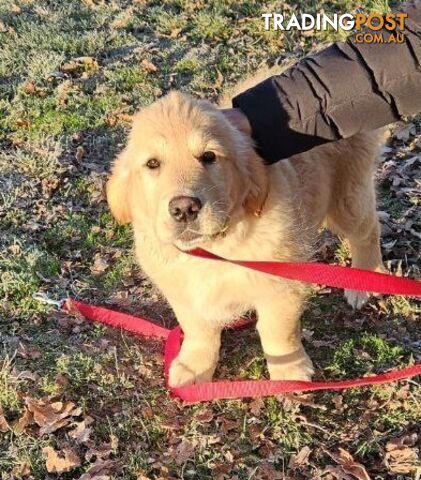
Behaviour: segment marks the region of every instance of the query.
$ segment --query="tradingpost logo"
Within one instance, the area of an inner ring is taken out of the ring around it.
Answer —
[[[367,15],[362,13],[350,14],[349,13],[328,15],[319,13],[314,15],[305,13],[299,15],[293,14],[289,16],[279,13],[263,13],[262,16],[265,26],[265,30],[281,30],[288,31],[294,29],[302,31],[324,31],[330,28],[336,31],[342,30],[347,31],[355,30],[355,43],[405,43],[405,35],[402,33],[405,29],[405,24],[408,14],[402,13],[389,13],[385,14],[377,13],[372,13]]]

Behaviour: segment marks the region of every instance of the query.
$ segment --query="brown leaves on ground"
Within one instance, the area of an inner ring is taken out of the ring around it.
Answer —
[[[24,412],[20,418],[11,425],[6,419],[0,407],[0,431],[5,432],[11,429],[16,434],[20,434],[24,432],[28,426],[34,424],[39,427],[38,433],[40,436],[54,432],[59,429],[70,425],[74,418],[81,415],[81,409],[75,406],[73,402],[54,401],[49,398],[38,399],[30,397],[25,397],[25,403]]]
[[[50,446],[43,448],[43,454],[46,460],[46,468],[49,473],[59,473],[68,472],[76,467],[80,466],[80,457],[70,448],[64,448],[62,452],[57,452]]]
[[[81,56],[73,59],[65,63],[61,67],[61,73],[70,76],[75,77],[80,76],[83,78],[88,78],[92,73],[97,71],[99,67],[97,60],[95,58],[88,56]]]
[[[68,432],[69,436],[75,440],[78,444],[86,443],[89,439],[91,429],[87,427],[94,422],[93,418],[88,415],[85,419],[79,422],[76,422],[73,424],[74,428]]]
[[[108,480],[111,474],[115,471],[115,467],[117,466],[117,461],[112,460],[97,459],[78,480]]]
[[[330,466],[326,467],[325,472],[330,474],[338,480],[370,480],[371,478],[367,472],[364,466],[358,462],[354,460],[353,456],[347,451],[339,447],[338,453],[334,454],[330,452],[327,452],[330,457],[337,463],[337,466]]]
[[[98,275],[102,274],[108,269],[110,265],[108,257],[104,256],[99,253],[95,253],[94,260],[91,269],[92,274],[94,275]]]
[[[416,133],[416,125],[412,122],[394,128],[394,134],[389,140],[388,146],[383,148],[383,161],[380,165],[377,173],[379,189],[380,212],[379,217],[382,228],[382,247],[384,259],[388,268],[396,274],[403,275],[410,274],[417,277],[419,272],[419,254],[421,242],[421,236],[419,232],[419,223],[418,206],[420,197],[419,182],[421,167],[420,142],[419,137]],[[391,204],[399,207],[394,213],[390,208]]]
[[[16,434],[20,434],[24,432],[26,428],[31,422],[32,418],[32,414],[30,413],[28,409],[25,408],[24,413],[17,421],[13,426],[13,430]]]
[[[386,454],[384,460],[385,465],[391,473],[400,474],[409,474],[421,467],[421,463],[419,443],[419,439],[418,434],[414,433],[409,435],[405,435],[401,437],[393,439],[386,444]]]
[[[141,66],[149,73],[154,73],[158,71],[158,68],[150,61],[146,59],[143,59],[141,63]]]
[[[22,462],[14,466],[11,473],[12,474],[12,478],[21,478],[28,477],[31,473],[31,469],[30,465],[26,462]]]
[[[0,432],[4,433],[8,431],[9,431],[10,428],[9,424],[4,415],[3,409],[0,403]]]
[[[118,445],[118,438],[112,435],[109,443],[105,443],[97,447],[92,442],[88,442],[88,446],[89,448],[85,456],[86,461],[90,462],[91,460],[95,459],[93,463],[92,462],[86,472],[78,480],[104,480],[108,479],[110,475],[121,469],[121,466],[118,461],[111,459],[110,456],[116,452]]]
[[[73,418],[81,415],[82,411],[73,402],[51,401],[48,399],[36,399],[29,397],[25,398],[26,407],[33,417],[33,421],[40,427],[39,434],[41,435],[51,433],[59,429],[67,426],[72,422]]]
[[[213,86],[217,89],[218,89],[222,88],[224,81],[225,80],[223,75],[220,70],[216,68],[216,73],[217,75]]]
[[[297,454],[293,454],[290,459],[288,467],[293,469],[298,467],[298,468],[308,464],[309,458],[311,453],[311,449],[307,446],[304,446]]]
[[[181,465],[185,463],[193,457],[195,450],[197,446],[197,441],[191,441],[185,438],[183,438],[182,442],[176,447],[175,456],[174,454],[176,465]]]
[[[81,164],[86,154],[86,152],[83,146],[78,146],[76,150],[75,157],[76,160],[78,164]]]
[[[106,120],[106,124],[111,127],[113,127],[117,125],[122,123],[125,124],[130,124],[133,120],[133,115],[119,111],[115,111],[117,112],[112,112],[107,116]]]
[[[79,417],[82,412],[73,402],[69,402],[55,401],[49,398],[38,399],[30,397],[26,397],[24,411],[23,415],[11,425],[8,423],[0,404],[0,432],[4,433],[11,429],[17,434],[23,433],[27,427],[32,424],[36,424],[39,428],[38,434],[41,436],[45,434],[49,434],[57,430],[68,426],[74,421],[74,417]],[[81,422],[74,422],[75,429],[71,431],[71,436],[79,442],[88,437],[89,432],[86,432],[86,426],[93,422],[92,417],[88,417]]]
[[[411,123],[402,122],[397,124],[397,127],[394,132],[394,135],[396,139],[406,142],[408,141],[410,137],[416,133],[416,129],[415,124]]]
[[[32,345],[28,345],[20,341],[19,346],[18,353],[22,358],[35,360],[34,359],[40,358],[41,353],[38,347]]]
[[[46,468],[49,473],[63,473],[71,471],[82,464],[82,456],[75,449],[82,444],[86,452],[83,459],[90,463],[89,467],[79,480],[104,480],[121,468],[119,462],[109,457],[116,454],[119,439],[112,434],[109,442],[97,446],[90,438],[91,430],[90,426],[94,421],[93,417],[87,416],[79,421],[75,419],[82,415],[82,410],[70,401],[63,401],[50,397],[38,399],[26,396],[23,415],[13,425],[9,424],[0,405],[0,431],[5,432],[12,430],[16,433],[22,433],[30,424],[40,427],[36,435],[40,436],[53,433],[67,426],[67,439],[76,443],[72,445],[67,444],[61,449],[48,446],[42,450],[45,461]],[[21,478],[30,474],[29,465],[23,464],[15,467],[16,478]],[[177,453],[182,461],[183,457],[188,459],[191,451],[187,444],[183,444]]]

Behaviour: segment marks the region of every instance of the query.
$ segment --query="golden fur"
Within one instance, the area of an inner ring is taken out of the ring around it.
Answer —
[[[250,309],[257,311],[257,327],[272,379],[309,379],[313,372],[312,364],[301,345],[299,320],[308,288],[297,282],[290,282],[229,264],[191,257],[181,252],[198,246],[230,259],[299,261],[311,258],[315,238],[322,223],[326,220],[331,228],[350,241],[353,267],[382,270],[373,173],[380,136],[372,132],[359,134],[349,139],[322,146],[266,168],[253,148],[251,139],[231,125],[215,105],[178,92],[171,93],[140,111],[135,118],[128,145],[115,162],[107,188],[109,205],[117,221],[133,223],[137,258],[145,272],[151,277],[169,301],[184,332],[185,338],[180,353],[170,369],[170,385],[175,386],[211,380],[218,359],[221,329]],[[193,226],[174,221],[167,210],[171,199],[180,195],[199,197],[203,206]],[[347,291],[348,302],[359,308],[368,295]],[[198,159],[206,151],[214,151],[217,157],[215,164],[203,165]],[[159,168],[151,170],[145,164],[151,157],[162,162]],[[259,81],[274,71],[267,71],[254,79]],[[254,83],[248,79],[237,91]]]

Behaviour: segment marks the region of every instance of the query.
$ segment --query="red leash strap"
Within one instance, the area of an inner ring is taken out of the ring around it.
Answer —
[[[259,381],[228,381],[212,382],[175,388],[168,387],[168,375],[171,364],[178,354],[182,343],[182,332],[179,326],[170,331],[145,319],[68,299],[65,305],[66,310],[78,312],[88,319],[125,330],[146,337],[165,339],[164,368],[165,382],[171,393],[185,401],[191,403],[221,399],[227,399],[247,397],[262,397],[299,391],[332,390],[385,383],[410,377],[421,374],[421,364],[377,375],[355,379],[332,382],[276,381],[263,380]],[[227,262],[287,279],[326,285],[333,287],[387,294],[414,296],[421,296],[421,282],[404,278],[357,269],[317,263],[301,263],[249,261],[228,260],[203,250],[198,249],[188,253],[197,257]],[[232,327],[237,329],[249,322],[241,321]]]
[[[322,390],[334,390],[385,383],[410,377],[421,374],[421,364],[377,375],[355,379],[330,382],[282,381],[258,380],[234,381],[219,381],[174,388],[168,387],[168,375],[169,367],[180,351],[182,340],[182,334],[180,326],[171,331],[165,345],[164,362],[166,385],[173,394],[186,402],[193,403],[223,399],[230,399],[247,397],[251,398],[271,396],[286,393]]]
[[[109,326],[122,329],[146,337],[152,337],[166,340],[169,336],[170,330],[155,324],[146,319],[119,312],[88,304],[71,299],[67,299],[64,305],[64,309],[70,312],[78,312],[87,319],[105,324]]]
[[[218,381],[176,388],[168,387],[168,375],[171,364],[178,354],[182,343],[182,333],[179,326],[171,331],[152,323],[147,319],[117,312],[70,299],[65,302],[65,309],[70,312],[77,311],[88,319],[135,333],[142,336],[165,339],[164,367],[165,383],[172,394],[187,402],[192,403],[222,399],[228,399],[248,397],[263,397],[285,393],[334,389],[341,389],[385,383],[415,376],[421,374],[421,364],[377,375],[355,379],[332,382],[277,381],[262,380],[258,381]],[[241,321],[233,327],[240,328],[249,322]]]
[[[321,263],[301,262],[294,263],[288,262],[258,261],[245,261],[229,260],[201,249],[196,249],[187,253],[193,256],[213,260],[223,261],[287,279],[329,286],[344,289],[349,289],[374,293],[398,295],[413,296],[421,296],[421,282],[401,277],[359,269]]]
[[[219,381],[186,386],[185,387],[169,388],[172,393],[184,401],[190,403],[195,403],[207,401],[226,399],[251,398],[264,397],[296,392],[302,392],[324,390],[335,390],[380,384],[407,378],[421,374],[421,365],[417,365],[406,368],[368,377],[339,381],[328,382],[282,381],[260,380],[232,381]]]

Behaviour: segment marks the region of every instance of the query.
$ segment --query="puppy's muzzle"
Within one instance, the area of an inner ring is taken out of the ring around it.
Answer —
[[[169,203],[168,209],[171,216],[176,222],[183,223],[189,223],[195,221],[202,207],[202,204],[199,198],[195,197],[183,196],[177,196],[172,199]]]

